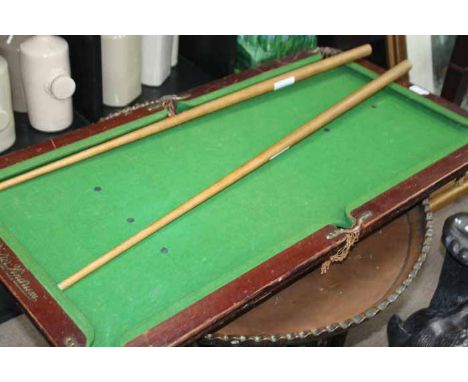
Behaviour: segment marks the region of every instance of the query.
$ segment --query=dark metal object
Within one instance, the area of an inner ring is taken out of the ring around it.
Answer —
[[[442,241],[446,249],[461,265],[468,266],[468,212],[460,213],[448,218],[444,225]]]
[[[429,307],[418,311],[413,314],[405,321],[395,315],[390,319],[388,326],[388,336],[390,346],[461,346],[468,347],[468,213],[459,213],[447,219],[444,225],[442,240],[447,251],[438,285]]]
[[[257,341],[245,338],[235,339],[231,337],[227,337],[226,339],[215,339],[205,338],[197,342],[197,345],[203,347],[271,347],[275,346],[282,347],[343,347],[345,344],[347,335],[347,331],[340,331],[332,335],[320,337],[310,337],[285,339],[283,338],[276,339],[274,335],[267,339],[261,338]]]

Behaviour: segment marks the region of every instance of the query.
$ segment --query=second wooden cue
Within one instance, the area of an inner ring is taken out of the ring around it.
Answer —
[[[178,218],[249,174],[322,127],[354,107],[406,73],[410,70],[411,64],[406,60],[396,66],[320,114],[306,124],[298,128],[264,151],[212,185],[200,193],[179,206],[166,215],[95,260],[79,271],[58,284],[59,288],[63,290],[71,286],[143,240]]]
[[[364,45],[305,66],[245,88],[233,93],[205,103],[171,117],[118,137],[42,166],[6,180],[0,182],[0,191],[68,166],[141,139],[163,131],[208,114],[277,89],[284,85],[299,81],[312,76],[369,55],[372,51],[371,45]]]

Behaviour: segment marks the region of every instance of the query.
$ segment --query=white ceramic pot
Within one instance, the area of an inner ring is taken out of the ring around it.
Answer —
[[[125,106],[137,98],[141,93],[141,36],[121,35],[102,35],[101,39],[103,102],[107,106],[120,107]]]
[[[0,152],[4,151],[11,147],[14,143],[16,138],[15,133],[15,128],[14,117],[12,108],[10,84],[7,61],[0,55]]]
[[[173,67],[177,65],[178,61],[179,40],[179,35],[174,35],[173,38],[172,52],[171,65]]]
[[[142,37],[142,83],[149,86],[160,86],[169,77],[171,69],[173,45],[173,36],[169,35],[149,35]]]
[[[57,36],[35,36],[28,39],[20,45],[20,58],[21,70],[28,108],[28,114],[31,125],[38,130],[46,132],[53,132],[60,131],[70,126],[73,120],[72,96],[75,90],[75,83],[70,76],[70,69],[68,45],[64,39]]]
[[[12,35],[8,36],[0,36],[0,54],[7,60],[8,64],[10,81],[10,85],[12,93],[12,98],[13,110],[17,112],[27,112],[27,105],[21,73],[20,66],[20,44],[32,36],[25,36]]]

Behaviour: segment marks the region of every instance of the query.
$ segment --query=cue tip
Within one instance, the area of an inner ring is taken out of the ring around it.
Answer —
[[[406,72],[406,73],[410,71],[412,67],[412,64],[407,58],[396,65],[389,69],[398,68],[402,70],[400,71]]]
[[[57,284],[57,286],[61,291],[62,289],[62,291],[66,289],[66,286],[62,283],[64,282],[59,282],[61,283]]]
[[[400,64],[402,64],[410,70],[412,67],[412,63],[407,59],[403,60]]]
[[[363,47],[364,48],[367,50],[368,54],[368,55],[372,54],[373,50],[372,46],[370,45],[372,44],[364,44]]]

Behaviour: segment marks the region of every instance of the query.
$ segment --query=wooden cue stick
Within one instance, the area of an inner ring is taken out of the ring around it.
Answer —
[[[192,120],[266,93],[276,90],[280,81],[291,79],[296,82],[364,57],[372,53],[372,47],[367,44],[308,65],[254,85],[198,106],[171,117],[118,137],[58,160],[19,175],[0,182],[0,191],[73,164],[82,161],[113,149],[136,141],[179,125]]]
[[[412,66],[406,59],[382,75],[348,96],[304,125],[298,128],[264,151],[186,202],[180,205],[169,213],[89,264],[57,285],[62,291],[74,284],[146,238],[210,198],[257,169],[306,137],[360,103],[387,85],[408,72]]]

